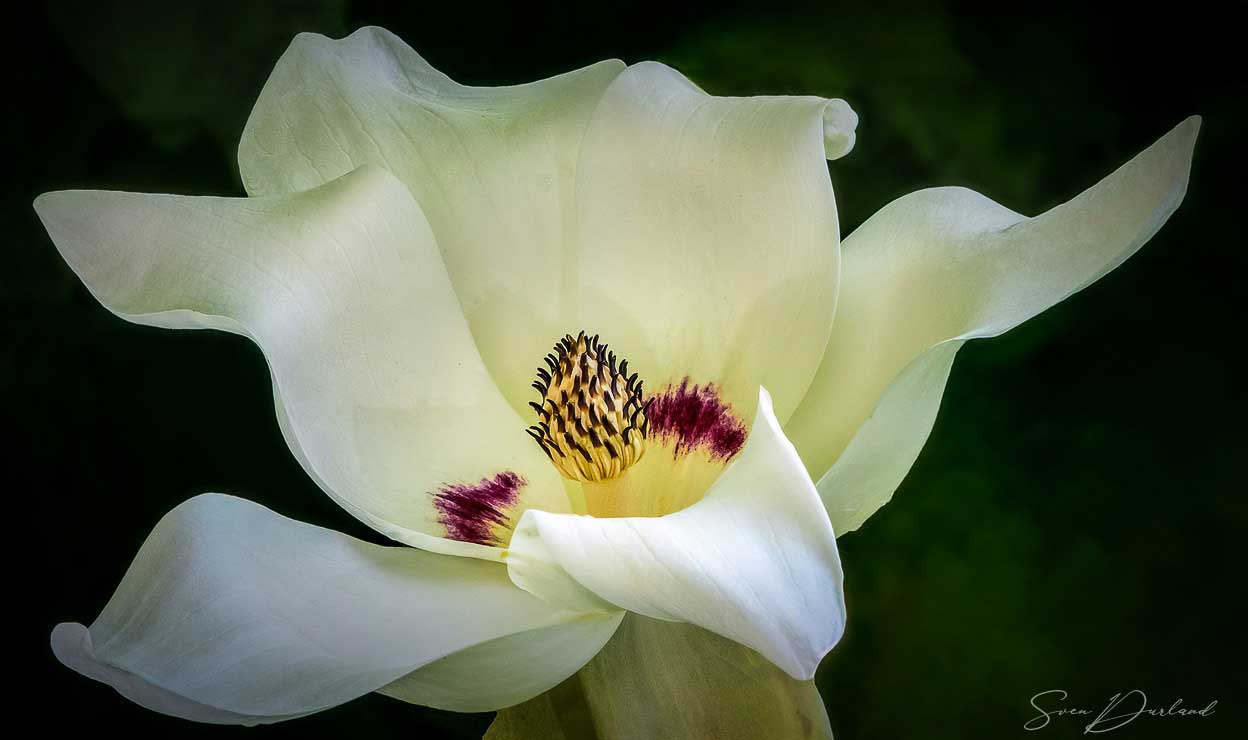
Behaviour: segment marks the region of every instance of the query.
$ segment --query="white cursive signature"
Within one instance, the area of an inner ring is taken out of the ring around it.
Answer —
[[[1084,734],[1102,733],[1123,727],[1142,715],[1157,717],[1207,717],[1213,714],[1218,701],[1213,699],[1202,709],[1184,708],[1182,699],[1177,699],[1168,707],[1149,707],[1146,694],[1142,690],[1134,689],[1114,695],[1099,713],[1092,709],[1071,707],[1047,708],[1041,706],[1041,698],[1061,704],[1069,694],[1063,689],[1052,689],[1035,694],[1030,700],[1031,706],[1040,713],[1023,724],[1024,730],[1035,731],[1048,726],[1053,717],[1070,716],[1096,716],[1084,728]]]

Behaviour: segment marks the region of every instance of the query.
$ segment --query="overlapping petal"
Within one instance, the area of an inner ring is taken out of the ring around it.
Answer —
[[[274,722],[325,709],[402,680],[407,685],[420,685],[427,670],[439,692],[414,695],[439,706],[497,708],[529,699],[575,672],[614,632],[619,616],[586,616],[560,610],[512,585],[501,565],[400,547],[381,547],[282,517],[256,504],[228,496],[208,494],[191,499],[168,513],[154,529],[110,601],[89,629],[77,624],[60,624],[52,635],[53,650],[65,665],[111,685],[133,701],[157,711],[203,722],[251,724]],[[523,655],[527,681],[504,686],[486,681],[491,690],[479,693],[472,683],[444,679],[471,671],[515,671],[517,656]],[[519,651],[528,636],[553,649]]]
[[[956,349],[965,339],[998,335],[1092,283],[1133,254],[1163,225],[1185,196],[1199,117],[1186,120],[1106,178],[1077,197],[1034,218],[1027,218],[961,187],[922,190],[890,203],[845,240],[843,281],[837,319],[822,363],[804,402],[785,428],[815,478],[838,533],[853,530],[889,499],[918,454],[930,430]]]
[[[528,570],[545,557],[548,569],[535,592],[557,603],[567,591],[550,588],[549,565],[560,568],[576,583],[614,605],[657,619],[692,623],[755,649],[796,679],[807,679],[844,631],[845,614],[841,569],[834,533],[812,483],[794,449],[781,432],[766,391],[762,391],[750,439],[740,454],[701,501],[682,511],[662,517],[604,519],[531,510],[525,513],[513,540],[508,565],[517,584],[533,589]]]
[[[840,156],[852,146],[856,116],[843,101],[809,97],[713,97],[668,66],[648,62],[634,65],[615,78],[595,110],[582,151],[576,183],[580,325],[610,341],[655,390],[688,377],[695,383],[715,383],[743,420],[750,422],[760,384],[772,391],[777,416],[785,421],[797,404],[818,367],[835,308],[839,265],[838,218],[825,158]]]
[[[406,183],[432,223],[453,282],[485,362],[516,409],[524,409],[534,368],[554,340],[574,328],[577,270],[573,200],[578,155],[591,112],[606,86],[625,66],[616,59],[529,84],[501,87],[462,86],[438,71],[394,35],[380,28],[362,28],[341,41],[302,33],[279,60],[250,117],[239,147],[240,172],[251,196],[290,193],[319,185],[368,162],[383,166]]]
[[[279,421],[296,455],[321,486],[353,515],[401,542],[438,551],[498,558],[500,549],[444,539],[448,528],[433,496],[446,485],[472,485],[505,473],[520,483],[512,511],[531,504],[553,511],[569,510],[561,483],[542,453],[520,431],[524,424],[503,399],[481,361],[426,220],[404,185],[380,168],[364,167],[315,189],[291,195],[256,198],[205,198],[71,190],[40,196],[35,207],[64,258],[105,307],[134,322],[176,328],[215,328],[247,335],[261,346],[272,370]]]
[[[585,613],[574,619],[551,626],[506,636],[456,653],[427,665],[379,689],[380,693],[415,704],[462,712],[484,712],[518,704],[549,690],[595,656],[612,636],[624,617],[624,611]]]

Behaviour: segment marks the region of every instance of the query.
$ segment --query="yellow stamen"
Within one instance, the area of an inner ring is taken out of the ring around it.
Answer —
[[[582,331],[575,339],[569,334],[559,341],[545,360],[547,367],[538,369],[534,386],[542,396],[542,403],[529,403],[538,414],[538,423],[526,430],[532,436],[565,478],[587,483],[616,478],[643,456],[648,428],[642,394],[642,383],[635,372],[629,377],[627,360],[619,360],[596,336],[587,338]]]

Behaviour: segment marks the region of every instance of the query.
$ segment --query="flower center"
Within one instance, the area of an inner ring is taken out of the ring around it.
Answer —
[[[538,415],[538,423],[526,429],[566,479],[584,482],[599,482],[617,477],[641,458],[645,451],[648,428],[646,413],[649,401],[643,403],[642,384],[636,372],[628,375],[628,362],[619,358],[594,336],[589,338],[581,331],[576,338],[566,335],[545,358],[546,367],[539,368],[533,386],[542,397],[541,403],[529,402]]]

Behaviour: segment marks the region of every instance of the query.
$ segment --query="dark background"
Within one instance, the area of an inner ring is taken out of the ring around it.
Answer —
[[[29,206],[39,191],[86,187],[241,196],[233,150],[256,93],[295,31],[340,35],[368,22],[387,26],[455,79],[479,85],[527,81],[612,56],[667,61],[714,93],[806,93],[846,98],[861,115],[858,148],[832,168],[845,234],[893,197],[932,184],[968,185],[1021,212],[1038,213],[1095,182],[1192,112],[1205,116],[1186,203],[1143,251],[1094,287],[1000,339],[973,342],[961,351],[932,439],[891,505],[840,542],[847,573],[849,630],[818,676],[838,738],[1021,736],[1035,692],[1065,688],[1071,705],[1100,707],[1115,692],[1141,688],[1155,705],[1220,703],[1211,719],[1141,718],[1114,737],[1239,737],[1246,719],[1244,617],[1245,454],[1244,331],[1244,5],[1185,2],[1146,12],[1141,7],[1046,3],[1029,10],[938,2],[717,5],[716,10],[594,3],[561,10],[495,9],[464,2],[438,4],[166,2],[39,6],[6,34],[8,173],[4,203],[0,378],[9,442],[5,451],[10,630],[22,664],[6,672],[24,688],[14,712],[56,731],[220,736],[240,730],[189,724],[147,712],[57,664],[46,643],[55,622],[94,618],[154,522],[176,503],[205,490],[233,492],[300,519],[377,540],[315,488],[288,453],[275,424],[268,374],[259,351],[238,337],[126,325],[96,304],[56,255]],[[491,715],[454,715],[371,696],[314,717],[251,731],[264,736],[480,737]],[[1075,719],[1058,719],[1035,737],[1073,737],[1081,731]]]

